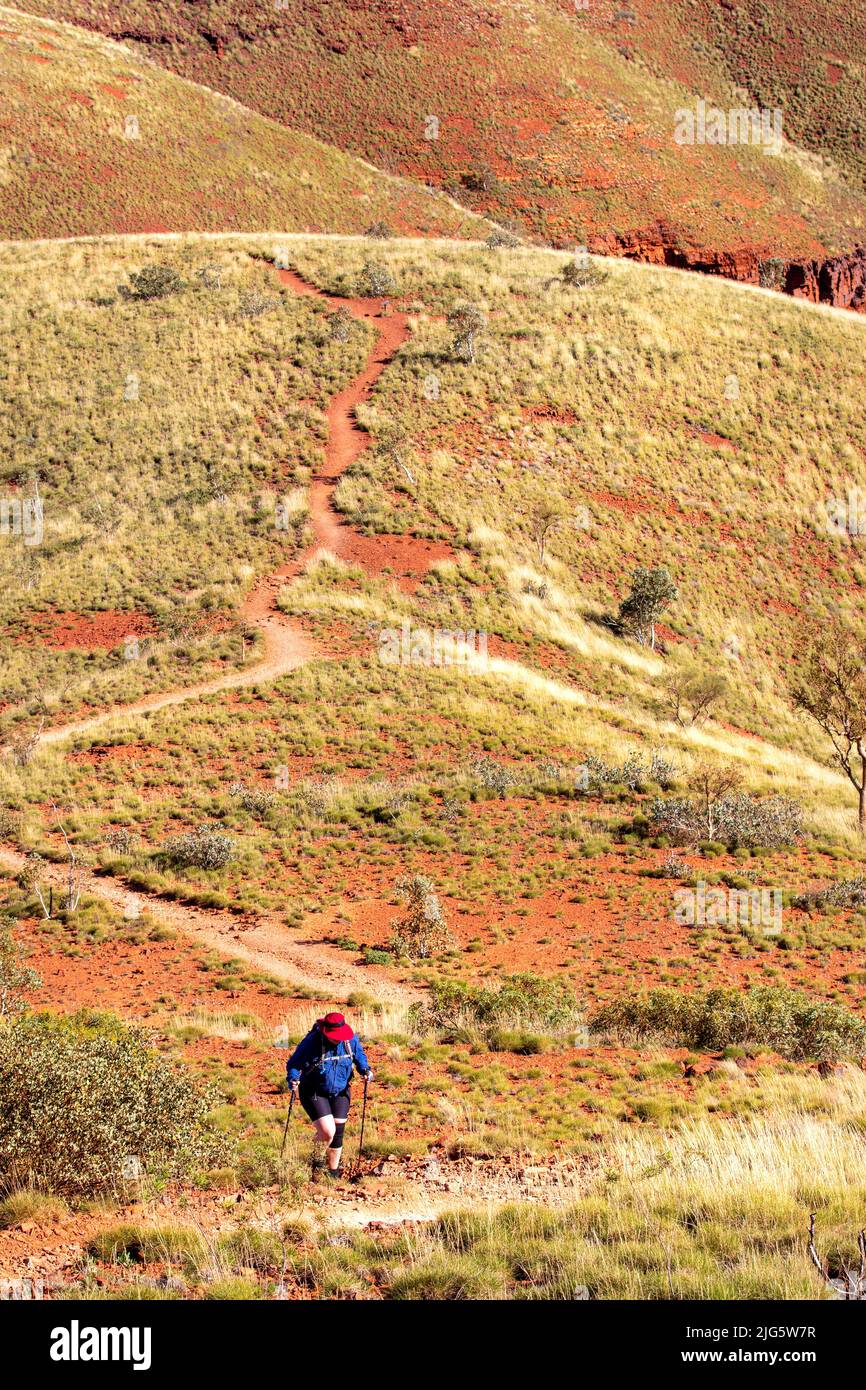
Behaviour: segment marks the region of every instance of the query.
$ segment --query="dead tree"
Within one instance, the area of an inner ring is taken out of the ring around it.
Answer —
[[[52,808],[57,818],[57,824],[65,843],[68,858],[66,891],[62,903],[62,908],[68,912],[75,912],[79,905],[81,894],[81,886],[79,881],[76,855],[61,820],[56,805],[52,804]]]
[[[35,752],[40,740],[45,720],[43,716],[36,731],[23,732],[10,742],[9,749],[12,760],[16,766],[23,768],[29,764]]]
[[[562,519],[560,510],[555,503],[545,502],[538,508],[532,519],[532,532],[537,548],[539,565],[543,567],[545,563],[546,551],[548,539]]]
[[[41,855],[34,850],[27,854],[24,864],[19,875],[19,883],[26,892],[32,892],[36,897],[42,910],[44,919],[51,920],[52,912],[49,890],[49,901],[46,902],[45,892],[40,881],[41,867],[44,861]]]

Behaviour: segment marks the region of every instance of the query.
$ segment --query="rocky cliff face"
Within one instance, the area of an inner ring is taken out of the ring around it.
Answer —
[[[866,249],[858,247],[849,253],[826,259],[801,262],[779,262],[750,248],[733,251],[714,252],[705,248],[683,246],[672,229],[661,223],[645,233],[592,237],[588,250],[597,254],[621,256],[653,264],[672,266],[754,284],[769,284],[793,296],[866,313]]]
[[[860,312],[866,312],[866,249],[859,247],[850,253],[822,261],[813,260],[802,264],[793,264],[788,267],[784,287],[785,291],[795,296],[851,309]]]

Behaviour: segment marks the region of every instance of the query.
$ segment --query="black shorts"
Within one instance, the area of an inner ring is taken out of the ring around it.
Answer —
[[[348,1087],[336,1095],[332,1096],[314,1086],[306,1086],[302,1083],[299,1090],[300,1102],[310,1119],[317,1120],[329,1115],[338,1121],[346,1121],[349,1112],[351,1096]]]

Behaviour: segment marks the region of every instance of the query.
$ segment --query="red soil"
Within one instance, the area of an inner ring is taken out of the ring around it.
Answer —
[[[713,447],[731,452],[738,452],[738,446],[725,437],[711,431],[701,429],[696,427],[688,426],[687,431],[690,435]]]
[[[41,645],[58,650],[112,650],[122,645],[128,636],[148,636],[156,631],[155,623],[147,614],[135,613],[102,612],[88,618],[73,612],[48,612],[34,614],[33,625],[39,633]]]

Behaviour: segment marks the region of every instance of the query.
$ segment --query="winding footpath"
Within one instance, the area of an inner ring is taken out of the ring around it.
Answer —
[[[377,338],[361,373],[330,401],[324,467],[312,481],[309,503],[314,542],[302,556],[262,579],[252,590],[240,610],[244,622],[262,632],[264,652],[260,660],[236,671],[181,689],[162,692],[44,731],[37,747],[59,743],[77,735],[87,735],[114,721],[140,716],[228,690],[275,681],[321,653],[300,627],[278,611],[277,602],[281,589],[323,552],[355,560],[371,538],[359,537],[333,509],[333,492],[341,475],[370,443],[369,433],[358,424],[355,408],[369,397],[382,371],[410,334],[406,315],[398,310],[383,314],[379,299],[328,296],[288,269],[275,272],[298,295],[321,297],[335,308],[344,307],[355,319],[374,323]],[[341,952],[316,943],[294,941],[285,927],[264,915],[251,924],[228,912],[220,913],[130,890],[117,880],[82,868],[78,875],[82,889],[134,917],[146,910],[153,920],[243,960],[285,982],[321,991],[336,999],[362,987],[381,999],[396,1002],[413,998],[417,993],[368,966],[362,973]],[[0,866],[17,873],[24,867],[25,857],[15,849],[0,844]],[[66,874],[63,866],[45,865],[45,880],[60,888]]]

